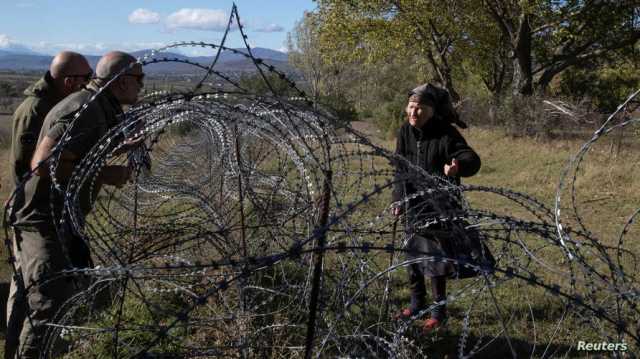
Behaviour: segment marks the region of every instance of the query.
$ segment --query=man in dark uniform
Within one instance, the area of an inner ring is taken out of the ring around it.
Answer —
[[[462,223],[451,222],[435,223],[435,219],[453,215],[462,210],[455,195],[443,188],[448,185],[460,183],[460,178],[475,175],[480,167],[480,159],[452,123],[464,128],[465,124],[460,121],[445,90],[426,83],[411,91],[406,110],[407,120],[400,129],[397,139],[396,154],[405,158],[407,162],[427,172],[431,178],[420,174],[418,170],[406,165],[397,164],[393,196],[394,203],[409,198],[404,204],[393,209],[396,216],[404,212],[409,236],[408,247],[409,259],[427,258],[413,263],[408,267],[411,287],[411,306],[400,313],[400,317],[408,318],[427,308],[425,300],[426,291],[424,277],[431,277],[432,298],[435,303],[430,317],[424,322],[424,330],[429,331],[441,325],[445,319],[446,277],[463,277],[454,263],[430,259],[427,257],[459,259],[463,256],[479,258],[483,253],[478,238],[470,238]]]
[[[12,209],[20,208],[24,200],[24,192],[19,184],[30,170],[30,162],[34,152],[39,133],[46,115],[58,102],[70,94],[79,90],[88,83],[92,76],[92,71],[85,57],[75,52],[63,51],[54,57],[46,74],[38,81],[24,91],[26,98],[14,112],[12,126],[12,142],[10,152],[10,173],[17,190],[12,205]],[[19,333],[26,315],[25,310],[26,306],[24,293],[20,290],[14,278],[12,278],[7,307],[7,334],[5,342],[5,357],[10,358],[14,356],[17,349]],[[17,250],[15,240],[13,241],[14,254]],[[19,260],[14,263],[19,271]]]
[[[58,54],[53,58],[49,70],[41,79],[24,91],[26,98],[16,110],[13,116],[12,142],[10,156],[12,176],[15,184],[19,183],[25,173],[29,172],[31,158],[33,154],[41,127],[45,117],[54,105],[70,94],[79,90],[87,84],[93,75],[92,70],[84,56],[73,52],[65,51]]]
[[[114,51],[103,56],[96,66],[96,78],[85,88],[69,96],[55,106],[46,117],[39,136],[37,147],[30,165],[37,172],[25,184],[25,203],[16,213],[15,231],[19,244],[23,278],[28,300],[29,316],[24,322],[20,338],[20,353],[23,358],[38,357],[41,352],[47,323],[51,321],[59,308],[74,292],[73,283],[65,278],[54,278],[55,274],[70,267],[62,242],[68,243],[69,238],[57,238],[54,220],[60,219],[63,203],[61,197],[51,192],[52,183],[47,162],[57,144],[65,133],[72,139],[64,145],[59,157],[60,162],[55,174],[56,181],[64,188],[74,168],[107,131],[119,123],[123,105],[134,104],[143,85],[142,67],[130,54]],[[89,199],[88,190],[98,190],[103,185],[122,186],[129,178],[129,169],[125,166],[104,166],[94,188],[82,188],[81,198]],[[118,74],[121,74],[90,102],[100,87],[105,85]],[[85,213],[90,209],[91,203],[80,201]],[[131,145],[138,144],[134,140]]]

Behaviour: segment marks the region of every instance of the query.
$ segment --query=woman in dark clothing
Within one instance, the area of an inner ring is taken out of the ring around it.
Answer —
[[[477,232],[465,230],[466,222],[459,220],[450,220],[463,212],[455,186],[460,184],[460,178],[475,175],[480,167],[480,158],[451,123],[466,128],[454,111],[447,91],[426,83],[411,91],[406,109],[407,119],[399,131],[395,153],[407,159],[397,163],[393,199],[396,204],[393,210],[396,217],[405,212],[406,227],[409,238],[407,247],[409,259],[425,258],[410,265],[408,269],[411,287],[411,306],[400,313],[400,317],[408,318],[427,308],[425,298],[426,292],[424,276],[431,278],[432,298],[435,302],[430,317],[424,324],[424,329],[428,331],[440,326],[446,318],[446,277],[459,278],[477,275],[458,263],[490,264],[494,260],[481,243]],[[439,258],[451,258],[457,261],[440,261]]]

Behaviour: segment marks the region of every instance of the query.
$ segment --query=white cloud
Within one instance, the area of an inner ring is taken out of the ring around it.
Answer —
[[[185,54],[183,55],[192,56],[213,56],[217,53],[215,49],[208,48],[192,47],[188,47],[186,48],[176,49],[172,49],[171,52],[179,52]]]
[[[25,53],[29,54],[34,52],[28,47],[21,43],[14,40],[6,34],[0,34],[0,49],[11,52],[18,53]]]
[[[133,51],[149,49],[155,49],[163,47],[167,45],[167,43],[161,42],[138,42],[136,43],[124,43],[120,46],[126,51]]]
[[[0,34],[0,48],[1,48],[9,46],[9,41],[11,41],[12,40],[8,36],[4,34]]]
[[[82,54],[88,55],[92,55],[101,54],[107,51],[109,48],[106,44],[102,43],[59,43],[39,42],[39,43],[32,45],[31,48],[36,51],[44,53],[53,54],[57,53],[61,51],[66,50],[78,52]]]
[[[288,53],[289,50],[288,47],[284,46],[279,48],[278,47],[277,51],[285,53]]]
[[[13,42],[8,36],[4,34],[0,34],[0,48],[6,48],[10,46]]]
[[[131,13],[128,17],[129,23],[136,24],[154,24],[160,22],[160,15],[156,12],[146,9],[142,8],[138,8]]]
[[[129,52],[152,49],[163,47],[165,43],[158,42],[116,43],[118,44],[108,43],[57,43],[41,42],[30,46],[36,51],[52,55],[64,50],[76,51],[85,55],[102,55],[107,52],[113,50],[119,50]]]
[[[282,32],[284,31],[284,27],[280,26],[282,25],[273,24],[269,24],[269,25],[258,27],[254,30],[257,32]]]
[[[142,50],[156,49],[166,46],[168,43],[160,42],[135,42],[107,43],[103,42],[83,43],[78,43],[66,42],[62,43],[41,41],[36,43],[21,43],[14,40],[6,34],[0,34],[0,49],[11,52],[18,53],[33,54],[33,53],[53,55],[61,51],[66,50],[75,51],[85,55],[102,55],[111,50],[119,50],[127,52],[132,52]]]
[[[207,9],[197,9],[183,8],[171,14],[167,18],[167,28],[172,29],[181,28],[202,30],[215,31],[224,31],[227,25],[228,17],[223,10]]]

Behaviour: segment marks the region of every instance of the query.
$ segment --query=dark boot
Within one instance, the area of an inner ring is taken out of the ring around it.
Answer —
[[[446,319],[447,314],[446,311],[446,276],[437,276],[431,278],[432,290],[432,297],[434,301],[433,307],[431,311],[431,321],[430,325],[425,324],[425,330],[428,325],[434,327],[443,323]]]
[[[415,314],[422,310],[426,307],[426,288],[425,284],[424,275],[419,264],[415,263],[410,265],[409,269],[409,273],[411,294],[411,303],[409,309]]]
[[[413,263],[408,268],[411,296],[410,306],[402,310],[393,317],[396,319],[410,319],[411,317],[416,315],[421,311],[426,308],[426,288],[423,273],[419,264]]]

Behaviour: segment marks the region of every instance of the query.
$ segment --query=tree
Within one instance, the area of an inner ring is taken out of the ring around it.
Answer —
[[[437,80],[457,98],[455,79],[468,70],[463,64],[468,57],[473,59],[488,89],[498,95],[510,84],[515,94],[530,95],[536,90],[544,92],[556,75],[571,67],[580,66],[596,58],[606,56],[620,49],[633,46],[640,38],[640,0],[451,0],[447,1],[425,0],[318,0],[318,27],[322,55],[333,61],[363,60],[368,63],[374,63],[388,58],[390,54],[426,61]]]
[[[305,12],[303,19],[296,24],[292,32],[288,33],[288,43],[289,61],[294,67],[300,71],[305,79],[309,84],[313,101],[317,103],[321,93],[321,89],[324,87],[329,70],[322,57],[318,45],[318,22],[316,14],[309,12]]]
[[[590,63],[588,66],[571,68],[561,74],[559,84],[559,89],[562,93],[569,94],[575,98],[586,98],[604,113],[611,113],[632,93],[640,87],[640,61],[633,61],[622,58],[614,61],[602,63]]]
[[[353,88],[353,84],[359,83],[362,73],[356,64],[341,62],[329,62],[322,56],[319,43],[319,21],[317,13],[306,12],[302,20],[297,23],[292,32],[288,34],[289,61],[293,67],[300,71],[307,82],[314,103],[330,109],[340,118],[345,121],[350,121],[356,119],[357,115],[352,101],[345,96],[348,91]]]
[[[626,47],[632,47],[640,38],[640,28],[638,24],[639,0],[618,0],[614,1],[598,0],[483,0],[484,7],[506,38],[513,54],[514,66],[514,79],[515,91],[525,95],[531,95],[536,87],[540,91],[545,91],[552,80],[556,75],[570,67],[580,65],[598,57],[605,56],[610,52]]]
[[[460,21],[454,16],[461,1],[409,0],[365,0],[357,1],[335,0],[318,0],[319,31],[320,46],[323,56],[331,62],[346,62],[358,60],[366,64],[376,64],[387,60],[391,57],[412,59],[419,65],[423,63],[429,66],[436,80],[446,87],[455,99],[459,98],[454,81],[454,73],[460,57],[457,51],[456,42],[463,39],[464,34],[460,27]]]
[[[274,73],[266,73],[264,78],[260,73],[254,72],[247,73],[243,73],[239,79],[239,86],[257,95],[266,96],[278,96],[282,97],[295,96],[297,95],[297,91],[293,89],[288,81]]]
[[[499,104],[502,98],[513,82],[515,73],[510,49],[509,40],[500,30],[487,11],[483,11],[482,0],[478,1],[467,0],[461,2],[457,9],[456,20],[465,25],[460,28],[465,33],[456,45],[463,56],[461,62],[463,79],[467,81],[475,75],[480,78],[488,91],[492,94],[495,104]]]

